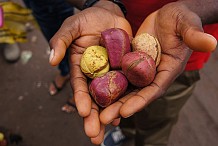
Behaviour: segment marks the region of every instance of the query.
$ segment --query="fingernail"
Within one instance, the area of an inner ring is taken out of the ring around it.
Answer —
[[[54,50],[52,49],[50,53],[49,62],[51,62],[53,60],[54,56]]]
[[[212,35],[207,33],[206,33],[207,35],[215,40],[217,39]]]
[[[114,119],[110,121],[105,124],[108,125],[113,122]]]
[[[131,114],[126,116],[123,118],[128,118],[132,116],[134,114]]]

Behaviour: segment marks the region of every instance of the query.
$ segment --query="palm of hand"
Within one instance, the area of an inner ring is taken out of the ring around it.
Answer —
[[[98,107],[92,100],[89,94],[88,88],[87,79],[81,71],[80,66],[80,61],[83,53],[87,47],[94,45],[101,45],[101,32],[109,28],[120,28],[125,30],[131,37],[132,31],[131,33],[131,28],[127,20],[112,13],[104,9],[96,8],[90,8],[83,11],[67,19],[63,24],[61,31],[56,34],[56,38],[50,41],[53,42],[57,41],[56,39],[57,37],[60,41],[60,37],[63,42],[66,42],[62,45],[66,48],[70,45],[69,50],[70,48],[70,55],[71,77],[71,83],[74,95],[76,105],[80,116],[84,117],[84,125],[85,133],[90,137],[97,137],[97,141],[102,139],[104,132],[104,126],[100,123],[99,116],[99,111]],[[61,48],[58,49],[61,50]]]
[[[67,26],[69,34],[73,37],[66,37],[68,38],[72,38],[72,40],[66,40],[71,43],[73,39],[74,40],[70,47],[70,55],[71,67],[72,73],[71,71],[72,78],[71,83],[74,90],[74,96],[76,97],[81,97],[77,95],[81,94],[81,92],[85,93],[84,97],[90,98],[88,92],[88,88],[86,84],[86,78],[82,73],[80,70],[80,60],[82,56],[83,53],[87,47],[94,45],[101,45],[101,32],[109,28],[114,28],[112,27],[121,28],[125,30],[131,35],[131,28],[127,20],[114,14],[109,12],[109,11],[99,8],[89,8],[69,18],[65,21],[63,25]],[[79,103],[81,103],[81,99],[80,102],[75,98],[80,115],[83,116],[88,115],[89,112],[83,112],[83,109],[88,109],[87,105],[84,105],[80,107]],[[84,86],[80,86],[82,81]],[[71,23],[74,22],[73,24]]]

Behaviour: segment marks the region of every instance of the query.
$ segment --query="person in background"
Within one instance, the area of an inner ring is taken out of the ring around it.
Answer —
[[[84,118],[84,128],[86,134],[94,144],[101,144],[107,146],[118,145],[121,139],[114,134],[107,134],[104,138],[105,132],[105,126],[109,124],[120,125],[122,132],[129,132],[125,129],[129,129],[130,133],[134,135],[135,145],[140,146],[167,145],[172,126],[176,123],[179,112],[191,95],[197,82],[200,78],[199,71],[207,60],[211,51],[216,49],[217,41],[213,36],[208,34],[203,31],[202,25],[218,22],[218,8],[218,0],[183,0],[179,1],[171,0],[121,0],[126,7],[127,13],[125,17],[125,9],[119,0],[114,1],[100,0],[93,1],[87,0],[84,4],[83,10],[79,13],[66,19],[58,31],[50,41],[50,46],[52,50],[50,56],[50,65],[57,65],[62,59],[66,51],[70,50],[71,76],[71,83],[77,109],[80,116]],[[154,81],[150,85],[132,92],[106,108],[100,109],[92,100],[89,94],[87,80],[80,69],[80,60],[83,52],[88,46],[100,44],[100,33],[105,30],[112,27],[124,29],[129,35],[133,37],[139,34],[146,32],[158,38],[162,48],[162,54],[160,63],[157,69],[157,73]],[[107,139],[107,135],[112,135],[114,139]],[[71,0],[71,3],[76,5],[77,0]],[[217,31],[217,25],[212,29]]]
[[[48,42],[51,38],[57,31],[58,30],[65,19],[74,14],[74,7],[69,4],[64,0],[52,0],[54,1],[48,0],[23,0],[27,7],[31,9],[33,13],[33,14],[37,21],[41,29],[43,34]],[[58,66],[59,73],[55,76],[55,78],[51,83],[49,87],[49,94],[52,96],[56,95],[58,92],[62,90],[65,85],[69,80],[70,76],[69,73],[70,69],[69,68],[68,51],[65,55],[65,56]],[[69,113],[75,111],[74,103],[73,99],[69,99],[66,103],[62,108],[62,111]]]

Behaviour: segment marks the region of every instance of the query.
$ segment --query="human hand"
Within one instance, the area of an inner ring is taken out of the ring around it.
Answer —
[[[52,49],[50,57],[50,65],[57,65],[61,61],[65,54],[67,48],[71,49],[70,50],[70,55],[69,55],[71,74],[71,85],[73,90],[73,94],[78,112],[80,116],[84,117],[84,126],[85,132],[91,139],[94,143],[99,144],[103,140],[104,132],[104,125],[100,123],[99,116],[99,109],[97,105],[92,101],[88,90],[87,79],[81,71],[80,66],[80,61],[83,53],[87,47],[94,45],[100,45],[101,39],[101,32],[109,28],[119,28],[123,29],[131,36],[132,31],[130,26],[126,19],[121,16],[111,12],[104,8],[96,7],[91,7],[76,14],[66,19],[59,30],[50,41],[50,46]],[[117,123],[116,120],[114,120],[114,123]]]
[[[102,111],[100,115],[100,119],[103,124],[108,124],[115,119],[121,116],[125,118],[130,116],[139,111],[145,107],[150,103],[164,94],[170,85],[183,70],[193,50],[198,51],[213,51],[217,45],[216,39],[209,35],[204,33],[202,27],[201,20],[198,16],[183,5],[178,5],[178,3],[172,3],[165,6],[159,10],[153,13],[146,18],[141,26],[138,31],[136,35],[146,32],[156,37],[159,41],[161,45],[162,49],[162,54],[160,63],[157,69],[157,73],[155,78],[153,82],[148,86],[140,90],[140,89],[134,91],[120,99],[119,100]]]

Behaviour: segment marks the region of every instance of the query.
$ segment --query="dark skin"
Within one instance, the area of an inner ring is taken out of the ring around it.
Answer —
[[[128,22],[123,16],[122,13],[118,7],[112,3],[107,1],[100,1],[93,6],[69,18],[65,21],[60,29],[50,41],[50,45],[54,52],[54,56],[51,55],[50,61],[51,65],[57,65],[63,57],[68,46],[71,46],[70,62],[71,66],[71,83],[77,108],[80,116],[84,117],[84,126],[85,132],[94,144],[100,144],[103,140],[105,125],[110,124],[118,125],[120,121],[120,116],[125,118],[130,116],[144,108],[150,103],[165,93],[168,88],[178,75],[183,72],[185,66],[191,54],[192,50],[201,51],[213,51],[216,47],[217,41],[211,36],[203,33],[202,24],[200,17],[188,8],[185,3],[172,3],[165,6],[152,14],[144,20],[136,35],[146,32],[156,36],[160,42],[162,49],[162,54],[160,63],[158,67],[156,76],[152,84],[144,88],[130,93],[106,108],[102,110],[92,101],[88,91],[87,79],[81,71],[80,68],[80,59],[86,47],[93,45],[100,45],[100,33],[106,29],[113,27],[121,28],[127,31],[131,37],[131,28]]]
[[[114,9],[113,13],[104,8],[106,0],[105,2],[101,3],[100,2],[94,7],[85,10],[67,19],[63,24],[61,28],[52,39],[50,42],[51,46],[55,51],[55,58],[52,59],[50,63],[53,65],[57,65],[64,55],[67,47],[71,45],[70,65],[71,67],[71,83],[73,90],[75,102],[80,116],[84,117],[84,127],[86,134],[90,137],[95,137],[99,135],[100,128],[102,129],[100,134],[103,139],[103,133],[104,126],[100,123],[99,114],[99,109],[97,105],[92,101],[88,91],[87,79],[81,71],[80,68],[80,59],[86,47],[93,45],[99,45],[101,41],[100,38],[100,33],[105,29],[114,27],[123,29],[131,36],[132,31],[128,21],[124,19],[123,15],[118,6],[110,2],[107,2],[106,5],[111,5],[110,9]],[[65,30],[63,35],[62,30]]]

